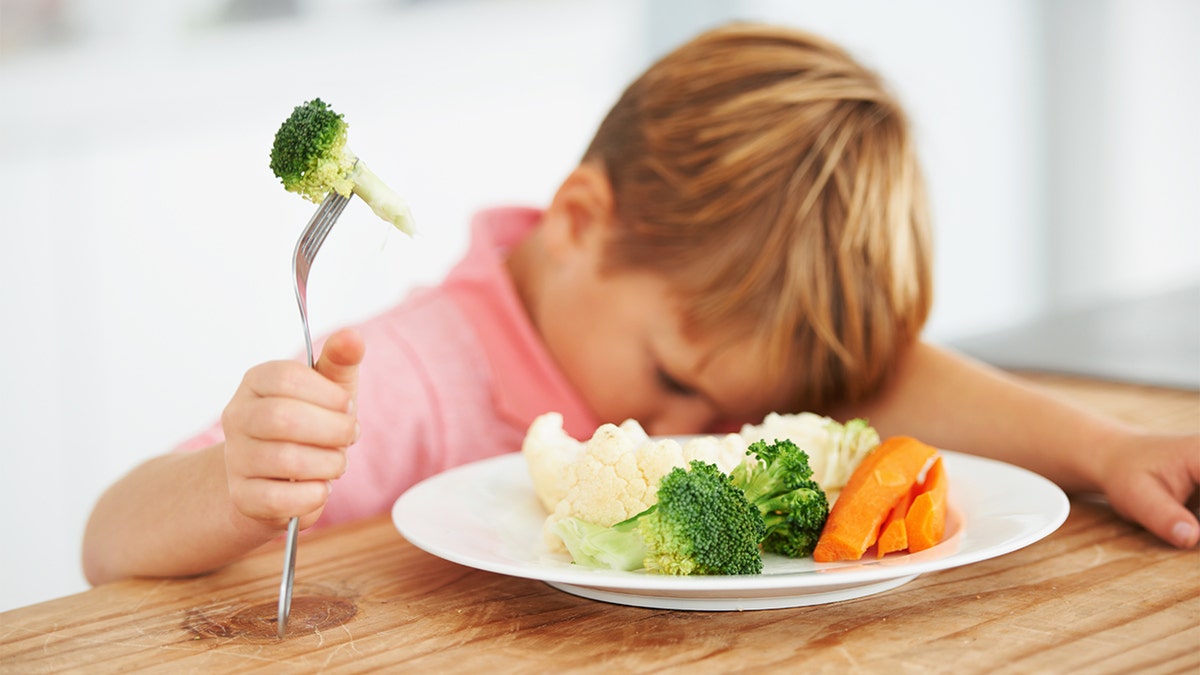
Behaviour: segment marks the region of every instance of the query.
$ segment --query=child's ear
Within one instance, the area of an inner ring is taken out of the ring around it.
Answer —
[[[586,162],[576,167],[563,181],[546,211],[544,219],[548,244],[555,252],[602,243],[615,218],[612,189],[606,174],[598,163]]]

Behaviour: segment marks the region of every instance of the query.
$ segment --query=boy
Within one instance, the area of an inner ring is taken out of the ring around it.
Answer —
[[[1031,468],[1073,491],[1102,491],[1121,512],[1177,546],[1195,546],[1200,533],[1196,518],[1183,505],[1200,481],[1200,438],[1153,436],[1098,419],[1028,389],[1012,379],[918,340],[930,306],[930,237],[918,164],[902,110],[876,77],[835,46],[805,33],[762,26],[733,26],[703,34],[654,65],[627,90],[602,124],[580,165],[567,176],[545,211],[509,209],[481,213],[474,226],[471,251],[439,287],[418,291],[396,308],[352,330],[337,331],[326,340],[314,371],[296,362],[270,362],[250,369],[216,427],[175,452],[147,461],[113,486],[98,502],[85,534],[84,569],[93,584],[134,575],[188,575],[214,569],[277,537],[294,514],[304,527],[385,513],[400,493],[425,476],[465,462],[516,450],[531,420],[550,409],[563,413],[567,432],[584,439],[601,423],[635,418],[652,434],[702,433],[759,421],[771,411],[867,417],[882,435],[909,434],[941,447],[989,456]]]

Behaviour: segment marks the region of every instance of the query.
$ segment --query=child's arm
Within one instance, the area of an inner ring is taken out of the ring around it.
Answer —
[[[83,549],[84,572],[93,584],[134,576],[181,576],[205,572],[222,566],[283,533],[290,516],[300,514],[302,528],[317,520],[329,495],[329,482],[341,475],[345,467],[345,450],[357,437],[357,425],[353,409],[358,367],[363,355],[363,343],[356,333],[346,331],[330,336],[314,371],[297,362],[272,362],[250,369],[222,415],[226,441],[195,452],[172,453],[146,461],[112,486],[99,500],[86,527]]]
[[[911,434],[938,446],[1002,460],[1039,472],[1070,492],[1103,492],[1116,510],[1177,547],[1192,547],[1200,540],[1200,525],[1184,504],[1200,485],[1200,436],[1151,433],[1087,412],[992,368],[924,343],[917,345],[901,365],[887,389],[869,403],[836,414],[867,417],[882,435]]]
[[[108,489],[95,506],[85,531],[83,547],[83,566],[86,577],[93,585],[135,576],[185,576],[215,569],[271,539],[278,530],[245,517],[235,509],[228,495],[228,483],[224,466],[224,444],[194,452],[169,454],[154,458],[137,467]]]

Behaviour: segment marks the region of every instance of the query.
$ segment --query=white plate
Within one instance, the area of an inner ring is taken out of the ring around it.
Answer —
[[[877,560],[871,550],[861,562],[816,564],[811,558],[793,559],[767,554],[763,574],[738,576],[668,576],[639,572],[597,570],[574,565],[566,554],[551,553],[543,540],[542,529],[546,514],[535,496],[524,458],[520,453],[500,456],[455,468],[419,483],[395,501],[392,514],[396,529],[412,544],[443,559],[481,570],[541,581],[571,594],[612,603],[655,608],[713,611],[767,609],[829,603],[871,595],[900,586],[921,574],[956,567],[1007,554],[1046,537],[1063,523],[1069,511],[1068,499],[1057,486],[1036,474],[1005,463],[942,450],[950,487],[946,538],[938,545],[916,554],[892,554]]]

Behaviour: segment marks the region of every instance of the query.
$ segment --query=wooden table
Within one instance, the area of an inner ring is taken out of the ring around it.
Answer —
[[[739,671],[844,672],[1200,672],[1200,550],[1178,551],[1118,518],[1104,505],[1075,499],[1069,518],[1055,534],[1029,547],[992,560],[923,576],[883,594],[831,605],[746,612],[682,612],[618,606],[577,598],[540,583],[469,569],[426,554],[404,541],[385,517],[315,533],[300,546],[291,636],[281,642],[274,637],[274,617],[281,553],[273,546],[212,575],[186,580],[130,580],[0,614],[0,671],[8,673],[153,671],[170,672],[264,671],[547,672]],[[1160,430],[1200,431],[1200,394],[1042,376],[1031,378],[1087,405]]]

